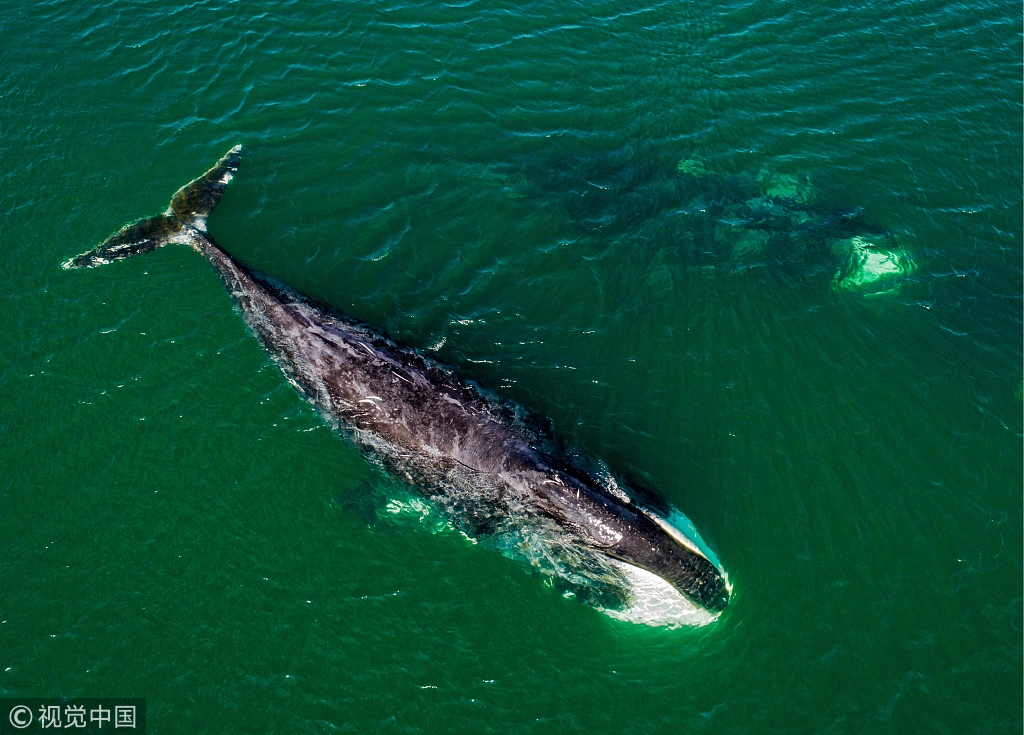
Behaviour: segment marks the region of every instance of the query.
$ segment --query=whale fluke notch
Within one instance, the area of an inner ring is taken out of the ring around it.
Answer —
[[[125,226],[94,249],[70,259],[63,264],[64,269],[95,267],[138,254],[149,252],[170,243],[185,243],[189,241],[189,228],[203,233],[207,232],[207,218],[218,203],[241,162],[241,145],[235,145],[205,174],[179,189],[174,195],[167,210],[162,214],[138,220]]]

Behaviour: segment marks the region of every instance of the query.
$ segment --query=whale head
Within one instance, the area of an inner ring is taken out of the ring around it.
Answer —
[[[719,612],[725,608],[730,598],[730,588],[724,573],[712,554],[674,525],[654,512],[641,508],[629,529],[615,545],[605,551],[608,556],[652,573],[667,582],[693,604],[713,613]]]

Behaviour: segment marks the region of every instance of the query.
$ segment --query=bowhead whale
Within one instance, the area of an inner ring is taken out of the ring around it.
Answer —
[[[242,318],[294,387],[337,430],[347,433],[361,448],[460,520],[471,532],[481,533],[513,516],[550,523],[576,548],[648,571],[666,581],[691,602],[709,611],[723,610],[730,596],[724,577],[703,552],[646,503],[638,502],[613,484],[602,483],[579,463],[551,450],[510,413],[509,406],[445,366],[322,303],[301,294],[234,259],[207,232],[207,219],[241,164],[241,146],[235,146],[204,175],[178,190],[165,213],[128,224],[93,250],[64,262],[64,268],[95,267],[174,243],[187,245],[206,257],[223,282]]]

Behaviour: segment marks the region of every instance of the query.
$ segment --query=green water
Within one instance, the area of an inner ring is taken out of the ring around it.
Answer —
[[[797,733],[1020,733],[1022,701],[1021,38],[1019,4],[700,2],[324,2],[8,2],[0,15],[0,277],[4,297],[0,350],[0,695],[147,697],[150,732]],[[717,623],[674,630],[623,623],[563,595],[521,564],[416,518],[388,520],[363,501],[387,493],[391,482],[321,424],[246,330],[208,264],[177,247],[89,271],[58,267],[132,219],[162,210],[173,192],[237,142],[247,155],[210,228],[236,257],[462,369],[467,376],[547,416],[574,447],[657,489],[690,517],[727,569],[735,596]],[[612,200],[597,226],[574,215],[576,193],[605,174],[637,169],[678,172],[680,162],[709,175],[813,181],[821,210],[852,211],[889,232],[908,268],[885,283],[837,284],[808,265],[764,258],[743,266],[694,258],[685,212],[649,206],[659,187]]]

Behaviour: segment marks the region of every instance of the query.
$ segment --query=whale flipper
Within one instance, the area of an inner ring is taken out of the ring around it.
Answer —
[[[138,220],[126,226],[105,240],[93,250],[70,259],[63,264],[64,269],[95,267],[138,254],[149,252],[170,243],[187,243],[191,240],[189,230],[196,230],[203,233],[207,232],[207,218],[219,201],[238,168],[241,160],[241,145],[235,145],[205,174],[179,189],[174,195],[167,210],[162,214]]]

